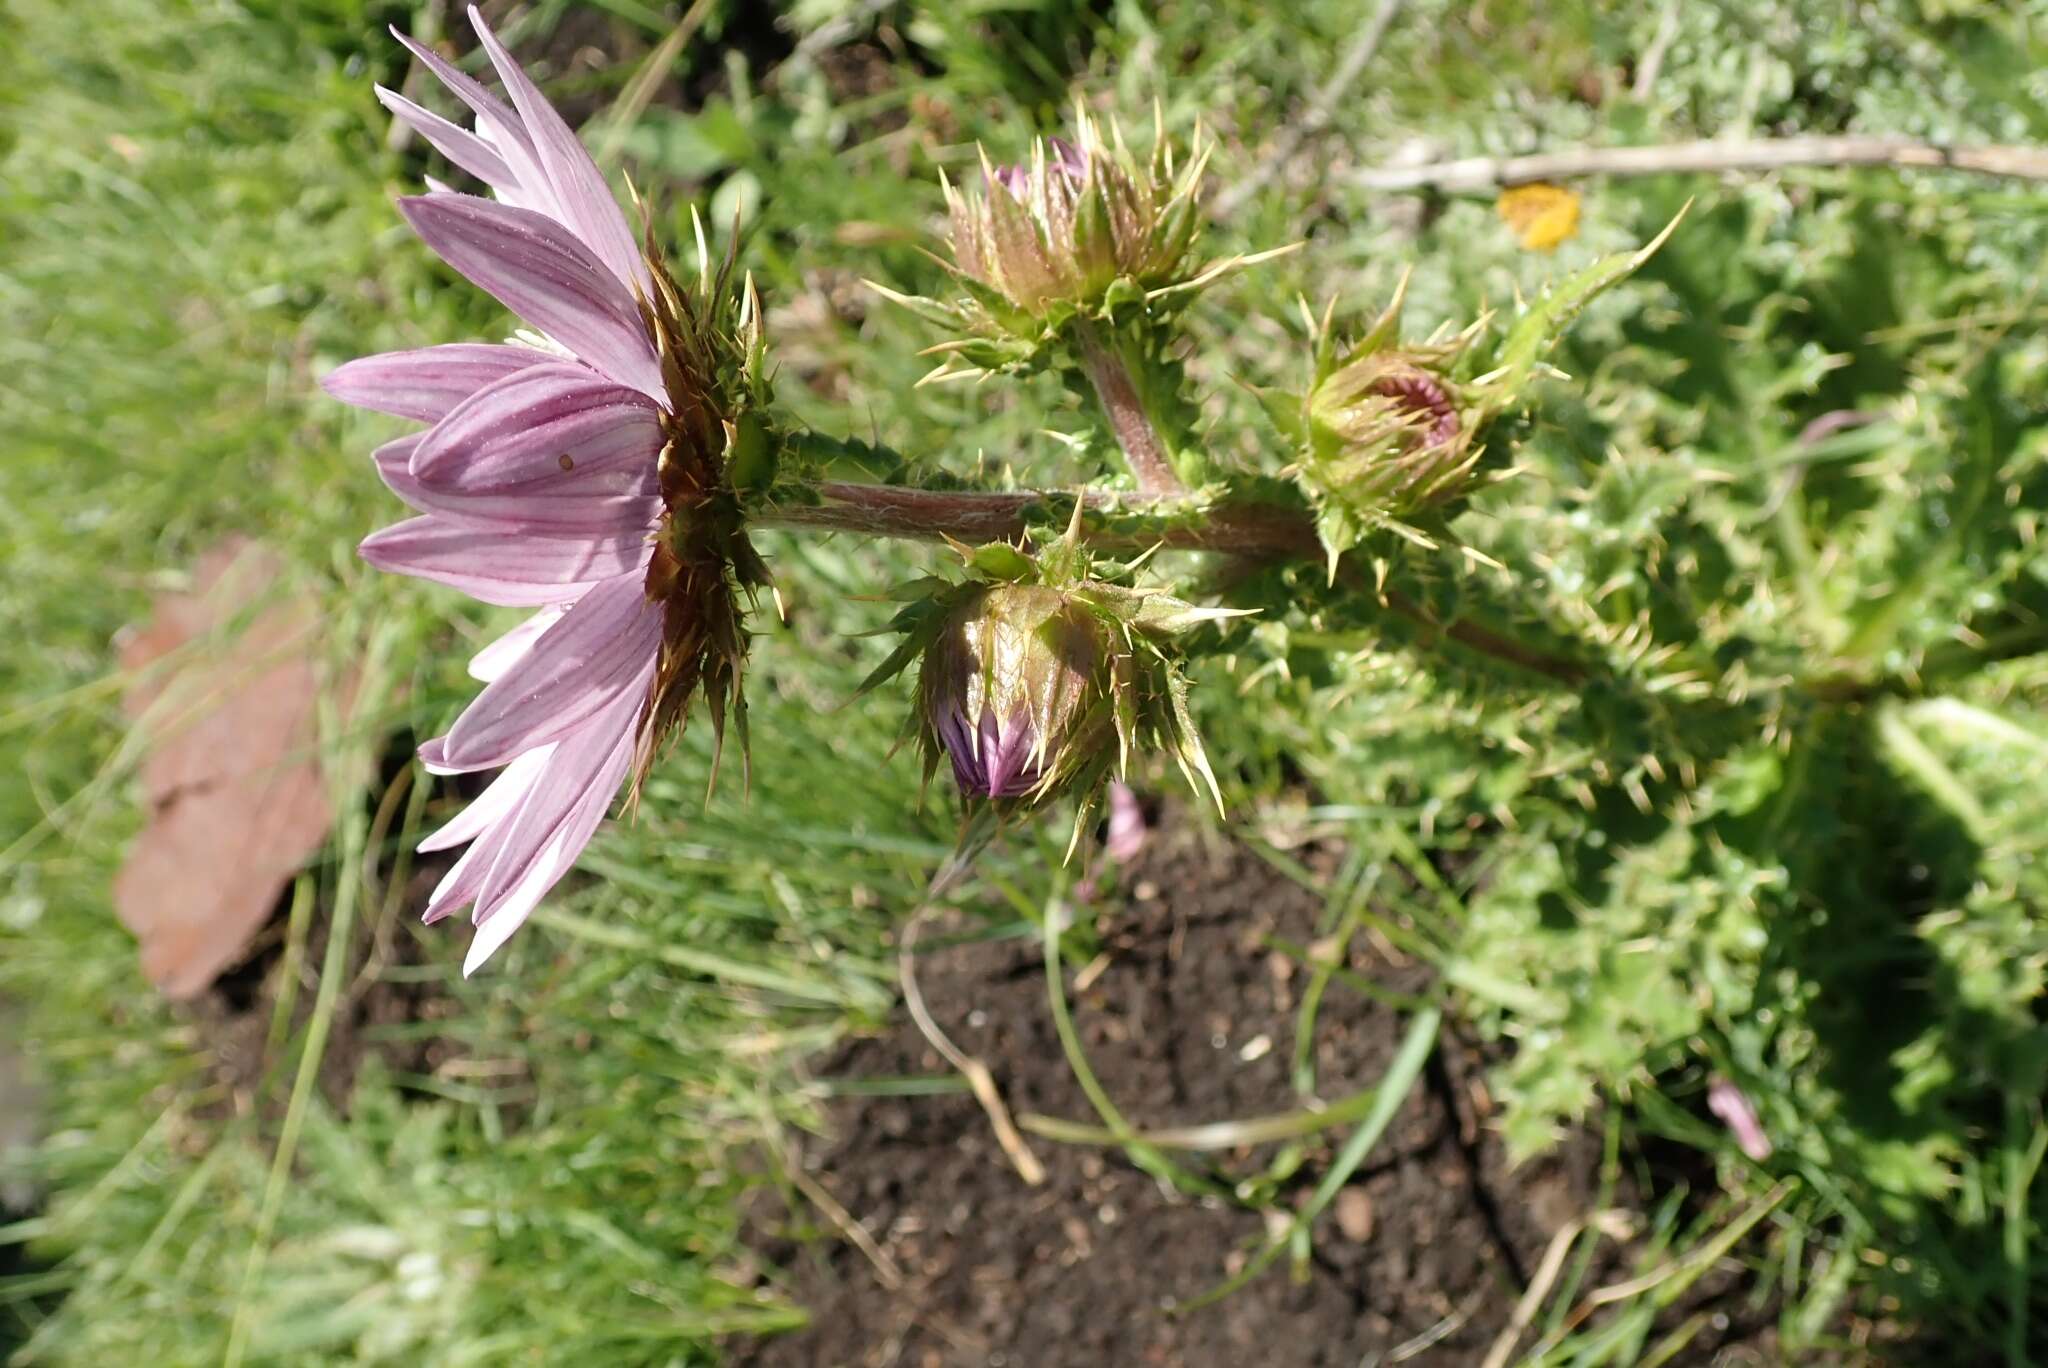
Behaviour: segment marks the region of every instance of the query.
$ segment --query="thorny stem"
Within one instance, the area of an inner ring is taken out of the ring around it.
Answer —
[[[828,481],[813,487],[818,501],[757,507],[748,520],[756,527],[976,544],[1021,540],[1032,526],[1065,526],[1077,494],[1070,491],[967,491]],[[1198,504],[1187,498],[1134,497],[1105,491],[1082,491],[1078,494],[1091,516],[1084,519],[1081,537],[1093,549],[1134,555],[1154,548],[1209,552],[1267,561],[1322,560],[1325,554],[1310,516],[1302,509],[1251,501]],[[1570,688],[1585,684],[1594,672],[1586,661],[1561,655],[1469,618],[1440,619],[1424,604],[1391,587],[1376,589],[1360,581],[1360,591],[1376,595],[1389,611],[1419,626],[1424,646],[1445,641]],[[1872,677],[1859,672],[1822,673],[1803,681],[1803,691],[1821,703],[1852,704],[1889,694],[1922,692],[1913,681]],[[1970,654],[1997,659],[2037,646],[2042,636],[2039,626],[2029,626]],[[1922,674],[1942,668],[1931,658]]]
[[[1073,492],[1002,492],[932,490],[901,486],[826,482],[816,486],[819,503],[776,505],[751,514],[752,525],[938,541],[949,538],[971,544],[1020,539],[1033,524],[1063,524],[1072,510]],[[1298,510],[1270,504],[1228,503],[1197,509],[1182,500],[1121,498],[1108,491],[1084,491],[1079,495],[1090,510],[1101,515],[1083,529],[1086,543],[1100,550],[1135,553],[1160,544],[1169,549],[1211,551],[1281,559],[1314,558],[1323,555],[1311,520]],[[1139,515],[1126,521],[1107,517],[1119,511]]]
[[[751,518],[756,527],[835,531],[933,541],[949,538],[970,544],[1020,539],[1031,525],[1063,521],[1073,495],[1032,492],[978,492],[827,482],[817,486],[819,503],[772,506]],[[1083,539],[1098,550],[1133,553],[1156,547],[1224,553],[1270,560],[1319,560],[1325,555],[1308,513],[1287,507],[1253,502],[1223,503],[1197,509],[1177,499],[1120,499],[1106,492],[1086,491],[1079,496],[1097,517],[1083,521]],[[1588,672],[1581,663],[1550,654],[1472,621],[1441,621],[1409,596],[1388,588],[1379,595],[1389,610],[1418,624],[1424,632],[1568,686],[1584,682]]]
[[[1129,464],[1140,492],[1153,495],[1185,494],[1186,488],[1175,470],[1163,438],[1146,407],[1126,361],[1093,325],[1083,325],[1078,331],[1082,363]]]

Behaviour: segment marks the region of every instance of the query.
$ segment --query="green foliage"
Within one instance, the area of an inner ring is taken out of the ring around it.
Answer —
[[[1168,594],[1103,602],[1119,622],[1187,602],[1254,611],[1224,632],[1196,634],[1173,726],[1201,730],[1233,817],[1342,839],[1356,877],[1345,915],[1436,964],[1451,1017],[1502,1042],[1498,1124],[1523,1153],[1596,1114],[1709,1152],[1721,1192],[1650,1212],[1645,1256],[1692,1275],[1737,1244],[1785,1294],[1787,1354],[1823,1344],[1844,1313],[1896,1313],[1975,1359],[2040,1357],[2048,883],[2048,591],[2042,194],[1938,175],[1816,171],[1737,183],[1662,177],[1587,185],[1581,233],[1550,258],[1522,252],[1483,202],[1366,196],[1346,172],[1411,147],[1430,158],[1763,132],[1885,132],[1958,141],[2048,137],[2038,25],[2015,9],[1947,3],[1464,6],[1414,0],[1300,160],[1211,235],[1205,260],[1307,245],[1162,308],[1120,359],[1198,494],[1165,510],[1090,509],[1091,535],[1184,532],[1232,498],[1293,516],[1301,430],[1276,431],[1260,392],[1310,374],[1317,340],[1297,301],[1335,298],[1346,335],[1403,277],[1420,332],[1503,314],[1466,373],[1513,390],[1488,436],[1489,482],[1417,512],[1411,535],[1361,519],[1336,567],[1160,553],[1141,573]],[[879,766],[895,732],[886,705],[841,706],[890,656],[870,594],[912,579],[911,628],[937,621],[927,553],[762,532],[791,619],[758,642],[753,800],[701,803],[706,739],[692,739],[489,978],[462,985],[444,935],[418,950],[472,1073],[406,1075],[370,1058],[338,1112],[315,1096],[280,1167],[278,1114],[312,1061],[289,1031],[238,1113],[189,1021],[148,1000],[102,894],[134,819],[107,642],[222,531],[263,531],[334,613],[332,678],[366,658],[399,663],[368,706],[326,740],[354,812],[383,797],[376,752],[452,717],[484,619],[440,593],[363,574],[349,547],[389,512],[359,457],[386,429],[310,397],[316,374],[355,353],[489,334],[503,322],[398,231],[387,193],[426,164],[386,146],[368,81],[403,79],[377,26],[410,8],[355,0],[243,5],[13,1],[0,29],[37,59],[0,98],[0,499],[9,511],[0,612],[34,643],[1,661],[0,992],[20,1001],[53,1072],[51,1138],[31,1164],[52,1206],[16,1231],[54,1269],[0,1288],[0,1325],[37,1361],[217,1362],[238,1323],[251,1356],[298,1361],[706,1361],[718,1331],[787,1324],[794,1310],[734,1273],[734,1201],[815,1098],[794,1061],[890,1007],[884,937],[951,850],[949,823],[917,811],[914,765]],[[1102,481],[1119,467],[1071,352],[1027,347],[1001,385],[919,385],[928,324],[866,297],[861,278],[936,297],[949,282],[921,249],[977,139],[1006,156],[1059,126],[1071,87],[1122,115],[1230,130],[1212,170],[1234,182],[1319,89],[1359,18],[1351,3],[890,6],[802,0],[772,42],[724,4],[678,67],[688,94],[613,132],[669,243],[688,241],[687,204],[730,223],[761,286],[788,445],[746,465],[746,490],[801,501],[816,476],[956,488]],[[573,17],[620,57],[596,77],[551,48],[550,86],[578,97],[619,87],[676,18],[658,5],[542,0],[510,37],[539,46]],[[1676,1280],[1586,1326],[1551,1317],[1532,1362],[1631,1362]],[[1752,1101],[1776,1152],[1745,1159],[1703,1104],[1715,1077]],[[977,588],[1037,575],[1040,562],[1012,547],[976,553]],[[359,871],[338,854],[303,876],[300,897],[328,908]],[[411,802],[374,853],[397,861],[439,800]],[[1034,900],[1059,877],[1028,852],[1006,876]],[[1631,86],[1667,12],[1674,25],[1656,81]],[[367,909],[364,937],[413,934]],[[1693,203],[1654,257],[1632,254]]]

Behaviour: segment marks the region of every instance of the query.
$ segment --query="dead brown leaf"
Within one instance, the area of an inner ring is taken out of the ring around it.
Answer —
[[[316,753],[318,680],[312,653],[319,614],[310,599],[276,593],[285,568],[273,550],[235,538],[204,554],[195,572],[193,592],[160,595],[153,620],[120,641],[121,664],[139,675],[123,701],[148,747],[140,770],[150,814],[114,883],[115,910],[139,940],[143,970],[168,998],[190,999],[241,958],[293,875],[323,843],[332,818]],[[176,652],[183,658],[151,670]]]

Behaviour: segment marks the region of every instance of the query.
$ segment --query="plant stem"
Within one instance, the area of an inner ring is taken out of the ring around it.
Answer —
[[[827,482],[816,487],[819,503],[775,505],[755,512],[749,520],[755,527],[826,531],[937,541],[949,538],[973,544],[1021,538],[1033,524],[1062,525],[1071,511],[1074,492],[1036,491],[991,492],[934,490],[897,486]],[[1089,545],[1107,551],[1136,552],[1161,544],[1169,549],[1224,552],[1280,559],[1314,559],[1323,555],[1312,522],[1304,512],[1279,505],[1245,502],[1196,507],[1170,500],[1120,498],[1111,492],[1087,491],[1077,494],[1098,517],[1090,519],[1083,536]]]
[[[1147,408],[1127,360],[1093,325],[1082,325],[1078,330],[1082,363],[1127,460],[1140,491],[1152,495],[1182,494],[1187,491],[1172,463],[1167,445]]]
[[[822,532],[840,531],[929,541],[952,539],[970,544],[1019,540],[1031,526],[1063,524],[1077,496],[1094,516],[1084,521],[1083,538],[1094,549],[1135,554],[1155,547],[1236,554],[1265,560],[1321,560],[1324,552],[1308,513],[1287,506],[1246,501],[1197,507],[1183,500],[1121,498],[1108,492],[991,492],[931,490],[900,486],[826,482],[816,486],[818,503],[769,505],[754,512],[749,520],[757,527]],[[1429,634],[1568,686],[1584,682],[1588,669],[1577,661],[1555,656],[1473,621],[1439,621],[1424,606],[1396,589],[1378,591],[1387,609],[1424,627]]]

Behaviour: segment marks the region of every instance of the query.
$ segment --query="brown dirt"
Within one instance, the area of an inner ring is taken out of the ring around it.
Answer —
[[[319,1085],[329,1104],[345,1115],[357,1076],[372,1055],[399,1081],[432,1075],[465,1053],[462,1043],[442,1033],[404,1028],[455,1016],[459,1005],[444,991],[436,957],[417,927],[417,918],[450,860],[435,855],[414,866],[392,906],[367,909],[368,935],[359,921],[343,977],[343,993],[320,1064]],[[183,1009],[207,1048],[217,1110],[239,1114],[280,1101],[286,1089],[264,1087],[266,1074],[280,1062],[265,1053],[284,980],[289,894],[246,957]],[[316,908],[299,965],[290,1040],[302,1034],[312,1011],[331,924],[330,909]]]
[[[1552,1156],[1511,1171],[1491,1131],[1479,1051],[1449,1034],[1382,1142],[1316,1228],[1313,1256],[1298,1279],[1282,1264],[1220,1303],[1178,1315],[1168,1308],[1221,1282],[1263,1241],[1266,1217],[1233,1203],[1171,1193],[1113,1151],[1032,1140],[1050,1181],[1029,1188],[1002,1156],[984,1113],[964,1094],[845,1099],[830,1110],[830,1138],[813,1142],[803,1162],[870,1234],[905,1277],[893,1292],[814,1209],[753,1211],[762,1262],[791,1269],[788,1292],[814,1316],[805,1332],[732,1346],[731,1362],[761,1368],[830,1365],[1243,1368],[1402,1362],[1479,1364],[1554,1232],[1587,1209],[1597,1188],[1598,1141],[1573,1135]],[[1306,972],[1268,938],[1308,945],[1323,933],[1320,901],[1252,854],[1175,827],[1155,837],[1115,892],[1097,904],[1107,967],[1073,999],[1077,1026],[1104,1088],[1139,1128],[1296,1110],[1303,1102],[1289,1084],[1291,1044]],[[974,942],[921,954],[920,986],[934,1016],[963,1048],[989,1062],[1014,1110],[1094,1121],[1054,1035],[1035,942]],[[1393,1058],[1407,1016],[1333,983],[1317,1020],[1316,1075],[1326,1100],[1375,1083]],[[834,1079],[873,1080],[948,1072],[907,1019],[881,1037],[852,1042],[822,1069]],[[1398,993],[1424,989],[1428,971],[1358,938],[1349,967]],[[1299,1203],[1326,1169],[1341,1129],[1314,1142],[1280,1200]],[[1724,1316],[1678,1362],[1708,1362],[1738,1334]],[[1217,1155],[1231,1178],[1262,1173],[1272,1150]],[[1310,864],[1331,868],[1333,852],[1308,851]]]

